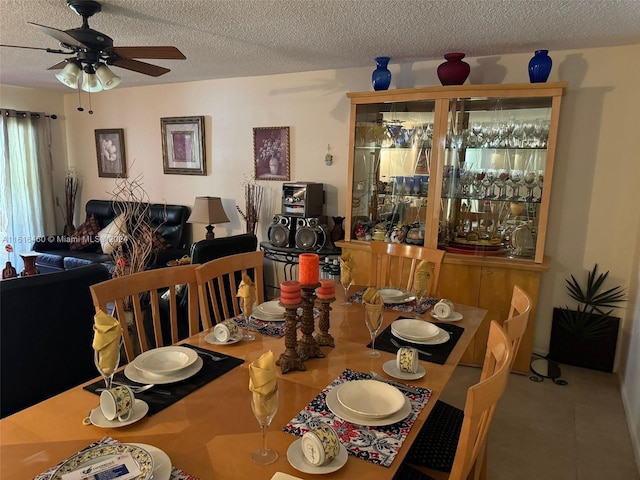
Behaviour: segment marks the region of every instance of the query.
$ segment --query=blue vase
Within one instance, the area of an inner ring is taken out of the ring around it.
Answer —
[[[389,88],[391,80],[391,73],[387,67],[390,57],[376,57],[375,60],[377,66],[372,75],[372,82],[374,90],[386,90]]]
[[[547,81],[552,67],[552,60],[548,55],[548,50],[536,50],[528,65],[529,76],[531,83],[543,83]]]

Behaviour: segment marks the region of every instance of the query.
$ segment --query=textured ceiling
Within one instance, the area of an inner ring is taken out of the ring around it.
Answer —
[[[177,82],[365,66],[372,66],[374,56],[392,56],[391,63],[407,63],[420,60],[441,59],[445,52],[461,51],[472,57],[531,52],[537,49],[561,50],[633,44],[640,44],[640,0],[473,0],[382,0],[102,0],[102,11],[89,20],[90,27],[114,38],[114,46],[173,45],[186,54],[187,60],[148,61],[169,68],[171,72],[156,78],[112,67],[123,79],[119,88]],[[80,27],[82,19],[66,6],[66,0],[0,0],[0,44],[58,48],[58,42],[25,22],[32,22],[63,30]],[[69,90],[55,79],[53,72],[45,70],[66,57],[42,51],[0,47],[0,84]]]

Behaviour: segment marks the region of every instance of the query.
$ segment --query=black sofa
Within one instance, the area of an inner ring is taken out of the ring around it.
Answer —
[[[8,279],[0,281],[0,419],[100,375],[94,365],[92,348],[94,308],[89,286],[109,279],[111,275],[103,265],[96,264],[61,272]]]
[[[177,259],[188,254],[191,241],[191,227],[187,222],[190,212],[188,207],[180,205],[151,204],[149,211],[150,223],[157,228],[157,233],[169,244],[169,248],[155,251],[150,268],[165,266],[168,261]],[[66,270],[97,263],[103,264],[110,272],[114,267],[111,256],[102,252],[99,241],[93,241],[88,247],[81,250],[71,250],[71,243],[68,238],[61,236],[50,236],[35,243],[32,249],[42,254],[36,258],[36,266],[40,273],[48,273]],[[89,200],[86,205],[86,223],[93,215],[101,230],[114,220],[118,213],[111,200]]]

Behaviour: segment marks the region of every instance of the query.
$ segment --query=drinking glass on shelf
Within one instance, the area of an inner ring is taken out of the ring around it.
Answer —
[[[245,305],[244,298],[239,298],[240,306],[245,323],[244,333],[243,336],[243,340],[248,341],[252,341],[256,338],[254,334],[249,330],[250,325],[251,313],[249,310],[249,306]]]
[[[252,452],[252,460],[259,465],[267,465],[276,461],[279,455],[275,450],[267,448],[267,429],[272,421],[278,409],[279,403],[279,394],[277,386],[272,393],[265,395],[261,395],[252,391],[251,405],[254,415],[260,426],[262,435],[262,447]]]
[[[371,349],[364,354],[369,357],[376,358],[380,356],[380,352],[375,350],[375,338],[382,324],[383,317],[382,310],[379,305],[373,306],[365,305],[365,323],[370,333],[372,346]]]
[[[112,382],[115,371],[118,368],[120,360],[120,353],[119,348],[115,355],[115,359],[112,357],[113,353],[107,350],[110,349],[94,350],[94,362],[97,369],[102,376],[105,382],[105,386],[108,391],[112,386]]]

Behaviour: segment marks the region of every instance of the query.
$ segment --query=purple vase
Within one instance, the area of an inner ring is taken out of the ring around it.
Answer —
[[[449,53],[444,55],[446,61],[438,66],[437,70],[437,74],[440,81],[444,86],[449,85],[460,85],[464,84],[470,72],[470,65],[461,60],[465,57],[465,53]]]

